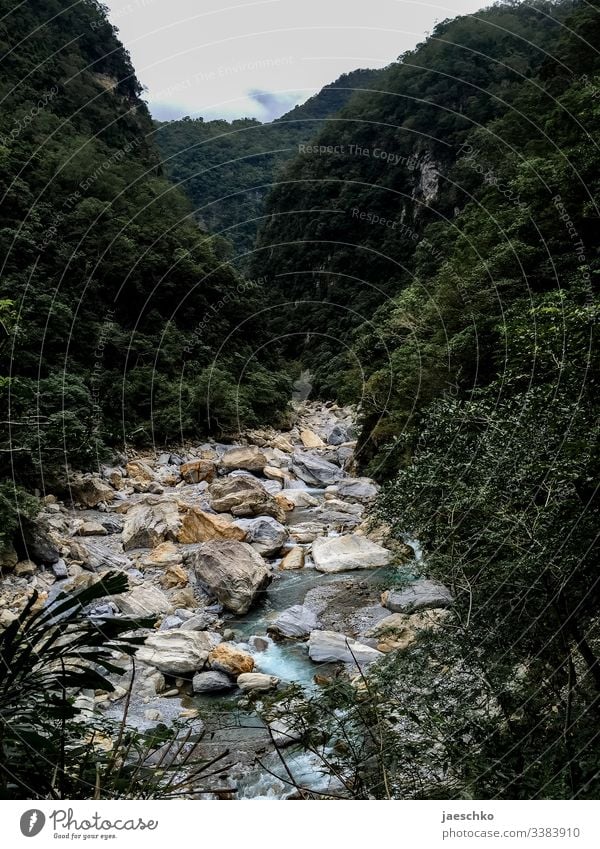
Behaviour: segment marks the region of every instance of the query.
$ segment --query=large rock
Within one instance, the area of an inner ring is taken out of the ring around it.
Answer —
[[[364,510],[364,506],[360,504],[354,504],[336,499],[328,499],[314,511],[314,518],[329,525],[343,526],[347,528],[353,528],[360,524]]]
[[[341,425],[338,424],[333,427],[328,436],[327,442],[331,445],[338,446],[350,440],[350,436],[348,430]]]
[[[134,505],[127,513],[122,534],[123,550],[128,550],[136,548],[152,548],[167,540],[177,540],[181,522],[177,501],[165,499],[150,503],[142,503]]]
[[[303,548],[299,546],[296,546],[286,553],[278,567],[282,570],[299,570],[304,568],[305,562],[305,553]]]
[[[101,479],[90,474],[84,475],[76,475],[70,478],[69,483],[69,490],[73,501],[77,504],[92,508],[104,503],[111,502],[115,496],[113,489]]]
[[[392,553],[386,549],[362,536],[354,534],[349,534],[344,536],[332,537],[322,537],[315,540],[312,545],[312,558],[318,571],[329,573],[381,567],[388,565],[392,558]]]
[[[298,604],[291,607],[281,613],[268,627],[268,631],[276,636],[285,638],[302,639],[308,637],[313,630],[314,632],[318,625],[316,613],[312,610],[303,605]]]
[[[380,651],[337,632],[330,631],[313,630],[309,638],[309,657],[316,662],[341,662],[353,664],[365,665],[385,656]]]
[[[309,543],[314,541],[322,535],[325,529],[323,523],[313,522],[302,522],[289,527],[289,532],[291,539],[298,543]]]
[[[254,668],[254,661],[251,655],[244,651],[228,643],[221,643],[210,651],[208,657],[208,661],[212,669],[223,672],[237,678],[240,674],[252,672]]]
[[[453,599],[449,589],[439,582],[427,579],[420,579],[401,590],[390,590],[383,593],[381,599],[383,606],[396,613],[411,613],[422,609],[447,607],[452,604]]]
[[[210,506],[217,512],[228,512],[239,517],[265,515],[269,515],[280,521],[284,518],[285,513],[259,481],[252,477],[239,475],[222,478],[214,481],[209,488]]]
[[[178,630],[160,632],[147,637],[145,644],[136,652],[138,660],[157,669],[164,674],[175,676],[188,676],[203,668],[214,645],[213,637],[206,632],[184,631]]]
[[[427,630],[431,631],[438,629],[449,615],[449,610],[436,608],[434,609],[425,609],[412,614],[394,613],[382,619],[366,632],[366,637],[376,637],[378,641],[377,648],[383,652],[406,650],[415,640],[419,631]]]
[[[345,476],[343,470],[338,466],[325,460],[319,456],[309,452],[299,451],[295,451],[293,457],[293,463],[292,468],[296,476],[311,486],[318,487],[325,487],[334,484]]]
[[[226,540],[205,543],[190,547],[184,553],[184,563],[188,568],[193,569],[199,581],[209,588],[223,606],[228,610],[237,614],[244,614],[249,610],[256,597],[271,582],[271,575],[260,555],[248,543]]]
[[[141,460],[132,460],[126,464],[126,471],[128,476],[138,481],[145,482],[150,482],[154,480],[155,474],[151,466],[147,463]]]
[[[139,617],[164,614],[168,612],[171,606],[168,598],[163,591],[150,584],[146,584],[135,587],[125,594],[114,596],[113,599],[122,613]]]
[[[290,439],[282,435],[278,435],[273,439],[272,443],[272,447],[277,450],[281,451],[287,454],[292,454],[294,450],[294,446]]]
[[[303,428],[300,433],[300,438],[305,448],[313,449],[320,448],[324,448],[325,444],[321,438],[313,431],[307,428]]]
[[[24,559],[30,559],[39,564],[46,564],[50,565],[57,562],[60,558],[60,552],[52,537],[47,521],[40,516],[34,520],[21,515],[16,544],[17,553]]]
[[[193,676],[192,686],[194,693],[201,693],[216,692],[231,689],[234,685],[231,679],[225,674],[220,671],[210,671],[200,672]]]
[[[178,536],[179,543],[190,544],[220,539],[225,539],[243,541],[246,537],[246,531],[221,515],[207,513],[196,507],[190,506],[183,516]]]
[[[286,489],[283,496],[292,503],[295,508],[304,508],[315,507],[319,505],[319,501],[306,490],[300,489]]]
[[[202,481],[212,482],[216,475],[216,464],[210,460],[200,459],[185,463],[180,466],[180,471],[181,475],[186,482],[190,484],[196,484]]]
[[[237,677],[237,686],[244,692],[264,692],[275,688],[279,683],[279,678],[267,674],[259,673],[243,673]]]
[[[241,469],[253,472],[261,472],[267,464],[267,459],[264,453],[255,445],[232,448],[224,453],[220,460],[221,467],[227,471]]]
[[[368,478],[349,478],[340,481],[337,485],[337,497],[348,502],[369,503],[377,496],[378,488],[374,482]]]
[[[282,547],[288,539],[288,532],[284,526],[268,515],[255,518],[249,519],[239,519],[236,523],[245,535],[247,540],[258,553],[266,557],[276,554]]]

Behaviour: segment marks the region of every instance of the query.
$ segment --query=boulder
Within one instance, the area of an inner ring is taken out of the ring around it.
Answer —
[[[341,445],[349,440],[349,435],[348,430],[341,425],[338,424],[333,427],[328,436],[327,441],[330,445],[338,446]]]
[[[286,437],[282,435],[279,435],[272,440],[272,447],[287,454],[292,454],[294,450],[293,443]]]
[[[303,451],[295,451],[293,455],[293,461],[292,468],[296,476],[312,487],[325,487],[333,484],[342,479],[346,475],[338,466],[312,453]]]
[[[4,547],[0,553],[0,569],[4,571],[10,571],[14,568],[18,561],[19,557],[13,545],[9,543],[6,547]]]
[[[382,567],[388,564],[392,558],[392,553],[384,548],[362,536],[353,534],[334,537],[322,537],[314,540],[312,547],[312,558],[318,571],[329,573]]]
[[[283,558],[279,566],[280,570],[299,570],[304,568],[305,562],[305,553],[303,548],[299,546],[296,546],[288,551]]]
[[[305,448],[312,449],[321,448],[325,447],[325,444],[321,438],[313,431],[307,428],[305,428],[300,431],[300,438]]]
[[[348,502],[368,504],[374,500],[378,492],[378,487],[373,481],[368,478],[347,478],[344,480],[340,480],[337,485],[337,496],[341,499]]]
[[[218,618],[214,614],[206,613],[197,613],[199,614],[193,615],[181,625],[182,630],[202,631],[214,626]]]
[[[335,499],[329,499],[319,506],[313,513],[315,519],[326,524],[349,528],[353,528],[360,524],[364,510],[364,506],[360,504],[352,504]]]
[[[220,671],[237,678],[240,674],[251,672],[254,668],[254,661],[251,655],[229,643],[221,643],[211,650],[208,656],[208,661],[211,668]]]
[[[245,536],[247,542],[250,543],[255,550],[264,557],[268,557],[277,553],[282,547],[288,539],[288,532],[284,526],[268,515],[255,518],[249,519],[241,519],[237,520],[236,525],[241,529]]]
[[[192,688],[195,693],[204,693],[221,691],[233,688],[234,685],[231,679],[224,673],[217,671],[200,672],[194,675],[192,683]]]
[[[133,564],[129,557],[112,549],[105,540],[93,540],[89,537],[84,543],[76,539],[70,540],[68,544],[70,559],[81,564],[83,568],[94,572],[103,567],[123,571],[133,568]]]
[[[76,475],[71,477],[69,481],[69,489],[72,500],[76,503],[90,508],[94,508],[101,504],[110,502],[114,499],[115,493],[111,487],[98,477],[88,474],[86,475]]]
[[[177,540],[181,522],[177,501],[165,499],[150,503],[142,503],[134,505],[127,513],[122,534],[123,550],[128,550],[136,548],[152,548],[167,540]]]
[[[37,571],[38,567],[34,561],[30,560],[22,560],[17,563],[14,568],[14,573],[16,577],[30,577],[34,575]]]
[[[176,545],[170,541],[166,541],[153,548],[151,552],[142,558],[141,563],[141,567],[167,567],[180,564],[182,559],[182,555]]]
[[[212,482],[216,475],[216,465],[212,460],[199,459],[185,463],[180,466],[180,471],[181,475],[186,482],[190,484],[196,484],[202,481]]]
[[[295,506],[293,502],[287,498],[285,494],[281,493],[277,493],[274,497],[275,502],[284,514],[292,511]]]
[[[220,462],[221,467],[227,471],[232,471],[238,469],[254,472],[262,472],[267,464],[267,459],[264,453],[255,445],[237,447],[227,450],[222,456]]]
[[[265,477],[271,480],[284,483],[291,478],[290,474],[281,469],[277,467],[271,466],[265,466],[263,473]]]
[[[268,632],[278,637],[298,639],[303,639],[308,637],[313,630],[317,629],[317,617],[315,612],[303,605],[298,604],[291,607],[281,613],[273,622],[268,625]]]
[[[160,584],[165,589],[172,589],[176,587],[184,587],[188,584],[189,578],[188,574],[181,564],[171,564],[160,578]]]
[[[39,564],[54,564],[60,559],[60,552],[53,538],[47,521],[41,516],[35,519],[31,519],[25,516],[21,516],[16,543],[16,550],[22,559],[29,559]]]
[[[150,482],[154,480],[155,476],[154,472],[150,465],[141,460],[132,460],[126,464],[126,472],[129,477],[144,482]]]
[[[108,532],[104,525],[96,521],[84,521],[82,525],[78,528],[77,534],[80,536],[104,536],[108,534]]]
[[[257,479],[247,476],[231,476],[216,480],[209,487],[210,506],[218,513],[229,512],[236,516],[242,517],[246,516],[269,515],[281,521],[285,514],[281,508]]]
[[[322,535],[324,531],[324,527],[323,524],[314,522],[303,522],[296,525],[289,527],[289,532],[291,539],[298,543],[309,543],[314,541]]]
[[[244,614],[249,610],[256,597],[271,582],[271,575],[260,555],[247,543],[227,540],[204,543],[189,547],[184,553],[184,564],[195,572],[197,579],[210,590],[227,610],[237,614]]]
[[[210,652],[213,648],[213,640],[207,632],[189,631],[178,630],[159,632],[147,637],[145,643],[137,652],[138,660],[157,669],[164,674],[175,676],[188,676],[202,669],[206,662]]]
[[[163,591],[150,584],[146,584],[135,587],[128,592],[120,595],[114,596],[112,599],[117,605],[120,611],[125,614],[141,617],[164,614],[168,612],[171,606],[168,598]]]
[[[270,675],[259,673],[254,673],[253,672],[240,674],[237,678],[237,686],[244,692],[265,692],[275,688],[279,683],[279,678]]]
[[[284,748],[297,742],[302,739],[302,733],[299,729],[294,729],[292,725],[283,719],[277,719],[269,723],[269,726],[274,744],[280,748]]]
[[[428,609],[412,614],[394,613],[381,620],[366,633],[366,637],[374,637],[378,639],[377,648],[383,652],[403,650],[409,647],[415,640],[419,631],[426,630],[436,630],[449,615],[449,611],[445,609]]]
[[[453,600],[450,590],[441,583],[427,579],[420,579],[401,590],[389,590],[383,593],[381,599],[383,606],[396,613],[408,613],[429,608],[442,608],[450,606]]]
[[[308,491],[300,489],[286,489],[284,495],[282,496],[292,502],[293,506],[297,508],[304,508],[315,507],[319,505],[319,501],[312,495]]]
[[[368,664],[383,657],[383,653],[371,647],[344,635],[333,631],[313,630],[310,635],[308,644],[309,650],[309,657],[316,662],[340,662],[363,665]]]
[[[246,531],[221,515],[212,514],[202,511],[199,507],[189,506],[182,518],[181,527],[178,533],[179,542],[187,544],[206,542],[217,539],[226,539],[242,541],[246,538]]]

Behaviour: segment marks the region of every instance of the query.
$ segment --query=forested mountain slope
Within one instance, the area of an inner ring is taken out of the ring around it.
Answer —
[[[251,315],[262,302],[257,285],[242,282],[197,225],[186,197],[163,178],[160,157],[153,144],[153,125],[128,57],[98,3],[88,0],[70,5],[54,0],[23,4],[1,3],[0,39],[2,48],[0,139],[2,297],[3,419],[9,423],[3,446],[6,476],[37,483],[69,465],[94,465],[106,443],[171,441],[210,430],[217,432],[272,416],[285,407],[289,391],[268,362],[268,370],[250,355],[265,337]],[[238,375],[247,363],[243,389],[237,390]],[[211,406],[207,413],[207,387],[210,381]],[[244,333],[234,337],[241,321]]]
[[[183,118],[175,121],[157,123],[156,141],[161,151],[168,177],[189,195],[200,224],[211,232],[224,235],[233,242],[237,252],[247,252],[253,248],[258,226],[262,220],[264,200],[282,167],[298,153],[298,145],[307,142],[321,127],[325,119],[334,114],[345,105],[354,92],[372,86],[379,72],[373,70],[359,69],[343,75],[304,103],[273,122],[265,124],[250,118],[231,121]]]

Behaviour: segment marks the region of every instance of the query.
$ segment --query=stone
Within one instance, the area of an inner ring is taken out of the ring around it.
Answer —
[[[279,468],[271,466],[265,466],[263,473],[266,478],[284,483],[291,478],[290,474],[286,472]]]
[[[231,476],[215,480],[209,487],[210,506],[218,513],[229,512],[238,517],[264,515],[269,515],[281,522],[284,517],[284,512],[257,479],[246,476]]]
[[[304,639],[308,637],[312,631],[316,630],[318,626],[317,617],[314,611],[303,605],[297,604],[281,612],[273,622],[268,624],[268,632],[278,637],[298,639]]]
[[[132,562],[126,555],[113,551],[104,541],[94,540],[88,538],[84,544],[76,539],[70,540],[68,544],[70,559],[82,563],[82,567],[91,571],[96,571],[100,568],[105,567],[122,571],[126,570],[132,567]]]
[[[200,672],[194,675],[192,682],[192,688],[195,693],[217,692],[233,688],[234,685],[231,679],[225,674],[220,671],[210,671]]]
[[[228,643],[221,643],[211,650],[208,656],[208,661],[211,669],[223,672],[236,678],[243,673],[251,672],[254,668],[254,661],[251,655],[244,651]]]
[[[243,530],[247,542],[260,554],[265,557],[271,556],[277,553],[282,547],[288,539],[288,532],[284,526],[268,515],[250,519],[240,519],[235,523]]]
[[[349,502],[367,504],[373,501],[377,495],[378,491],[378,487],[373,481],[368,478],[347,478],[344,480],[340,480],[337,485],[337,494],[340,499]]]
[[[76,503],[91,508],[110,502],[114,499],[115,494],[113,489],[98,477],[90,474],[85,475],[74,475],[69,480],[69,489],[72,500]]]
[[[107,535],[107,531],[103,524],[95,521],[84,521],[80,528],[78,529],[77,534],[80,536],[102,536]]]
[[[4,571],[11,571],[17,563],[19,559],[18,555],[13,545],[10,544],[1,550],[0,555],[0,568]]]
[[[304,481],[308,485],[316,487],[324,487],[334,484],[346,475],[339,467],[315,454],[304,451],[295,451],[293,455],[293,461],[292,468],[297,477]]]
[[[254,472],[261,472],[267,464],[267,459],[264,453],[255,445],[249,446],[241,446],[229,449],[222,456],[220,462],[221,467],[227,471],[231,471],[239,469]]]
[[[253,672],[240,674],[237,678],[237,686],[244,692],[265,692],[274,689],[279,683],[280,679],[274,676],[261,673],[254,673]]]
[[[427,579],[420,579],[400,590],[389,590],[384,592],[381,597],[382,605],[391,611],[397,613],[411,613],[422,609],[435,608],[444,608],[450,606],[454,601],[449,589],[439,582]]]
[[[189,580],[188,574],[181,564],[174,564],[169,566],[159,580],[161,585],[165,589],[172,589],[176,587],[183,587],[187,585]]]
[[[337,632],[331,631],[313,630],[309,637],[309,657],[316,662],[340,662],[363,665],[368,664],[383,657],[383,653],[369,646]]]
[[[102,474],[105,479],[109,481],[109,482],[113,488],[118,490],[122,488],[123,484],[123,475],[121,470],[117,468],[104,468]]]
[[[273,448],[283,452],[287,454],[292,454],[294,450],[293,443],[286,436],[280,435],[274,438],[271,443]]]
[[[300,438],[305,448],[311,449],[324,448],[326,443],[313,431],[307,428],[305,428],[300,431]]]
[[[329,573],[383,567],[390,563],[392,556],[391,552],[362,536],[353,534],[334,537],[322,537],[315,540],[312,546],[312,556],[315,566],[318,571]]]
[[[4,629],[8,627],[18,618],[17,614],[7,609],[0,609],[0,628]]]
[[[144,556],[141,562],[143,566],[154,567],[165,567],[180,564],[182,556],[176,545],[171,541],[166,541],[156,546],[148,555]]]
[[[305,562],[305,553],[303,548],[299,546],[296,546],[289,550],[282,559],[278,567],[282,570],[299,570],[304,568]]]
[[[204,613],[200,613],[196,615],[193,615],[181,625],[182,630],[201,631],[207,630],[208,628],[213,627],[218,618],[214,614]]]
[[[295,507],[294,503],[289,499],[287,498],[285,494],[280,492],[275,495],[274,498],[275,502],[284,514],[292,511]]]
[[[51,564],[57,562],[60,557],[60,552],[50,530],[47,520],[40,516],[35,519],[31,519],[25,516],[21,516],[18,533],[20,538],[16,541],[16,548],[22,559],[32,560],[39,564]]]
[[[280,748],[284,748],[294,743],[299,742],[302,738],[302,733],[299,729],[294,729],[291,725],[283,719],[277,719],[269,723],[269,727],[274,744]]]
[[[152,548],[167,540],[176,540],[178,535],[181,523],[177,502],[169,499],[164,499],[151,503],[141,503],[134,506],[127,512],[122,535],[123,547],[125,551],[136,548]]]
[[[183,621],[178,617],[174,615],[169,615],[164,618],[160,624],[160,630],[162,631],[180,627]]]
[[[328,444],[336,446],[342,445],[343,443],[348,441],[349,437],[348,430],[339,424],[338,424],[333,427],[328,436],[327,440]]]
[[[146,584],[135,587],[128,592],[123,594],[114,596],[113,600],[117,605],[120,611],[125,614],[141,617],[164,614],[168,612],[171,606],[168,597],[158,588],[150,584]]]
[[[178,629],[170,631],[158,632],[147,637],[145,643],[137,652],[137,659],[142,662],[157,669],[164,674],[175,677],[182,676],[188,676],[202,669],[206,662],[210,652],[213,647],[211,638],[207,632],[185,631]]]
[[[22,560],[17,563],[14,568],[14,572],[15,576],[20,577],[30,577],[34,575],[37,571],[38,567],[33,561],[29,560]]]
[[[366,637],[374,637],[379,640],[377,648],[384,652],[404,650],[410,646],[415,640],[420,630],[436,630],[449,615],[448,609],[426,609],[412,614],[396,613],[392,614],[381,620],[366,633]]]
[[[286,489],[283,495],[287,499],[292,502],[293,506],[297,508],[307,508],[319,506],[319,500],[316,498],[307,491],[302,489]]]
[[[64,579],[69,577],[68,569],[66,564],[63,559],[59,559],[56,563],[52,564],[52,571],[54,575],[57,579]]]
[[[170,597],[172,607],[186,609],[194,609],[199,605],[194,595],[193,590],[189,587],[184,587],[186,588],[179,589],[172,593]]]
[[[328,499],[315,510],[313,514],[315,519],[328,525],[332,525],[342,528],[352,529],[361,523],[364,506],[360,504],[352,504],[336,499]]]
[[[119,516],[113,515],[107,515],[101,519],[100,524],[105,530],[107,534],[111,534],[122,533],[124,522]]]
[[[145,462],[141,460],[132,460],[126,464],[126,472],[129,477],[136,479],[140,481],[152,482],[155,478],[155,474],[152,468]]]
[[[198,507],[190,506],[184,514],[178,536],[179,543],[188,544],[206,542],[217,539],[226,539],[242,541],[246,538],[246,532],[238,525],[234,524],[223,516],[204,512]]]
[[[228,610],[237,614],[244,614],[249,610],[258,595],[265,589],[272,579],[271,575],[260,555],[247,543],[228,540],[203,543],[188,547],[184,554],[184,564],[195,573],[198,580],[209,589],[221,604]]]
[[[304,544],[313,542],[323,534],[324,530],[323,524],[312,522],[303,522],[289,527],[289,532],[291,539],[295,542]]]
[[[216,475],[216,465],[212,460],[198,459],[182,464],[180,468],[181,475],[186,482],[190,484],[196,484],[202,481],[212,482]]]

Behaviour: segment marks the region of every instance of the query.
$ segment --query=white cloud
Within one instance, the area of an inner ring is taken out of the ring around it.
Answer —
[[[147,89],[146,97],[154,117],[166,119],[185,115],[228,118],[249,116],[268,121],[304,100],[344,72],[360,67],[383,67],[422,40],[439,20],[476,10],[481,4],[475,0],[447,0],[442,5],[414,0],[266,0],[220,0],[230,5],[225,8],[215,0],[105,0],[111,21],[119,28],[120,36],[130,52],[138,76]]]

